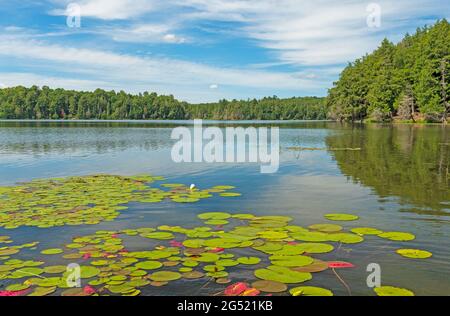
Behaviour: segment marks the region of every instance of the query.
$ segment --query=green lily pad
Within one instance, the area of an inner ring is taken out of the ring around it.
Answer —
[[[157,261],[142,261],[144,262],[140,262],[135,265],[137,268],[145,270],[152,270],[157,269],[163,266],[163,265],[161,262]]]
[[[383,233],[383,231],[374,228],[366,227],[361,227],[359,228],[355,228],[351,229],[351,233],[352,232],[359,235],[379,235]]]
[[[299,286],[301,287],[296,287],[289,290],[292,296],[333,296],[333,294],[330,290],[318,287],[310,286]]]
[[[212,219],[212,220],[205,221],[205,224],[212,225],[225,225],[229,223],[227,220]]]
[[[334,213],[332,214],[326,214],[325,217],[326,219],[334,221],[351,221],[358,220],[359,218],[359,217],[355,215],[349,214]]]
[[[358,235],[350,233],[338,233],[334,234],[330,234],[329,238],[331,241],[340,242],[346,244],[352,244],[359,243],[364,241],[364,238]]]
[[[92,266],[81,266],[80,269],[80,277],[84,279],[93,278],[91,277],[97,276],[100,272],[101,271],[97,268]]]
[[[386,232],[379,235],[378,236],[382,238],[391,240],[396,241],[410,241],[415,239],[415,237],[413,234],[402,232]]]
[[[310,272],[308,273],[320,272],[328,269],[328,263],[324,261],[318,259],[314,259],[314,260],[311,264],[304,266],[300,267],[296,267],[292,268],[291,269],[298,272]]]
[[[341,231],[343,228],[342,226],[333,224],[315,224],[308,227],[308,228],[326,233],[337,232]]]
[[[275,281],[288,284],[297,283],[301,283],[312,279],[312,275],[309,273],[300,272],[294,271],[288,268],[280,266],[269,266],[268,268],[255,270],[254,274],[258,278],[265,280]]]
[[[21,291],[29,288],[30,286],[31,285],[23,284],[10,284],[12,285],[8,285],[6,288],[7,291],[13,291],[13,292],[17,291]]]
[[[402,256],[404,257],[418,259],[424,259],[432,257],[432,253],[424,250],[412,249],[398,249],[396,252]]]
[[[299,244],[298,247],[299,248],[304,251],[304,252],[313,254],[326,253],[333,251],[334,247],[331,245],[323,243],[301,243],[303,244]]]
[[[225,220],[231,217],[231,214],[223,212],[206,212],[208,213],[203,213],[198,215],[198,219],[199,218],[203,220]]]
[[[239,257],[238,259],[237,257],[237,262],[241,264],[248,265],[254,265],[260,263],[261,259],[257,257]]]
[[[56,290],[56,286],[52,286],[54,287],[38,287],[34,288],[33,292],[27,295],[29,296],[45,296],[54,293]]]
[[[312,263],[313,262],[313,258],[306,256],[299,255],[295,256],[286,256],[274,255],[269,257],[269,258],[274,266],[289,267],[299,267],[308,265]]]
[[[167,282],[176,280],[181,278],[182,276],[181,274],[177,272],[167,271],[160,271],[152,274],[148,277],[154,281],[163,282]]]
[[[389,286],[380,286],[382,287],[378,287],[374,288],[375,293],[379,296],[414,296],[414,294],[412,291],[402,288],[395,287]]]
[[[166,240],[173,239],[174,237],[174,235],[172,233],[168,232],[151,232],[149,233],[141,234],[141,236],[146,238],[162,240]]]
[[[63,250],[58,248],[50,248],[52,249],[48,249],[41,251],[41,254],[50,255],[59,254],[63,252]]]
[[[57,274],[65,272],[67,269],[67,267],[62,265],[58,265],[54,266],[48,266],[43,268],[45,273],[53,274]]]

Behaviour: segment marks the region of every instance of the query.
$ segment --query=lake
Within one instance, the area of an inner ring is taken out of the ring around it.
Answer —
[[[174,163],[171,158],[171,149],[175,142],[170,137],[173,128],[180,125],[191,127],[189,122],[132,121],[120,122],[59,122],[1,121],[0,126],[0,186],[9,186],[36,179],[99,174],[130,176],[138,174],[148,174],[165,177],[167,183],[194,184],[200,189],[221,185],[233,185],[242,196],[230,198],[216,196],[193,203],[133,203],[113,221],[91,225],[65,226],[46,228],[23,226],[13,229],[0,228],[0,235],[10,236],[15,243],[40,242],[37,250],[28,249],[23,258],[42,260],[56,264],[65,262],[59,258],[45,257],[38,251],[47,248],[61,248],[75,237],[90,234],[100,230],[115,230],[164,225],[197,226],[203,224],[196,216],[203,212],[251,213],[257,216],[281,215],[293,218],[291,224],[305,227],[320,223],[331,223],[323,217],[329,213],[347,213],[359,216],[358,221],[336,222],[347,230],[356,227],[374,227],[383,231],[397,231],[413,233],[417,238],[408,242],[386,240],[375,236],[365,236],[362,243],[336,245],[334,252],[319,254],[315,257],[323,260],[351,262],[355,267],[335,270],[348,286],[349,291],[331,269],[315,274],[313,279],[304,284],[330,289],[338,295],[371,295],[375,292],[365,284],[369,273],[365,269],[371,262],[381,266],[381,283],[411,290],[417,295],[450,295],[450,127],[438,125],[345,125],[330,122],[203,122],[209,126],[225,127],[230,126],[278,126],[280,130],[280,167],[275,174],[262,174],[258,163]],[[204,279],[174,283],[161,287],[148,286],[141,289],[143,295],[211,295],[222,290],[225,286]],[[229,278],[235,281],[254,282],[253,268],[229,267]],[[430,251],[434,255],[427,259],[411,259],[402,257],[394,251],[400,248],[412,248]],[[0,286],[15,283],[0,278]],[[137,250],[145,247],[142,242],[134,245]],[[262,261],[257,268],[268,266],[267,261]]]

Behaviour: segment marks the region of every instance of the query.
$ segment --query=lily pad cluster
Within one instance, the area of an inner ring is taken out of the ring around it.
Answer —
[[[0,187],[0,227],[11,229],[23,226],[31,226],[46,228],[57,226],[70,225],[97,224],[104,221],[112,221],[119,215],[121,210],[126,210],[128,202],[157,203],[168,199],[177,203],[190,203],[211,197],[215,193],[225,196],[234,196],[240,193],[226,192],[234,188],[230,186],[217,186],[209,189],[201,190],[194,188],[189,188],[183,184],[165,183],[158,187],[150,187],[152,182],[165,180],[161,177],[145,175],[129,177],[110,175],[94,175],[88,176],[35,180],[15,186]],[[4,242],[0,235],[0,243]]]
[[[333,296],[332,290],[313,286],[314,275],[330,269],[355,267],[352,263],[337,261],[329,262],[318,259],[316,255],[333,252],[339,243],[355,244],[364,241],[363,235],[386,234],[373,228],[356,228],[346,232],[342,226],[324,223],[312,225],[307,228],[291,224],[292,218],[285,216],[258,216],[251,214],[234,214],[223,212],[208,212],[197,215],[205,224],[192,228],[165,225],[112,231],[102,230],[92,234],[73,238],[72,242],[59,248],[40,248],[37,243],[15,246],[0,247],[0,278],[6,284],[0,290],[7,294],[37,296],[50,295],[77,296],[100,295],[119,295],[130,296],[139,295],[146,287],[159,287],[182,280],[201,280],[226,286],[220,294],[227,295],[256,296],[271,293],[283,293],[295,296]],[[231,273],[241,269],[252,271],[254,279],[249,283],[244,282],[232,283]],[[378,295],[410,295],[412,291],[386,286],[374,289]],[[39,261],[12,258],[23,248],[35,249],[39,254]],[[73,288],[70,282],[73,274],[69,267],[70,262],[78,264],[82,288]],[[404,248],[399,254],[413,258],[427,258],[429,253]],[[65,263],[57,265],[46,264],[46,259],[57,257]],[[139,249],[127,247],[128,242],[133,245],[136,238],[140,240]],[[0,240],[12,242],[7,236]],[[241,256],[241,252],[252,255]],[[390,233],[389,237],[398,235]]]

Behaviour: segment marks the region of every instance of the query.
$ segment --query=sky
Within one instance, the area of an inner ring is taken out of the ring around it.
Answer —
[[[88,0],[73,1],[59,0],[34,1],[0,0],[0,88],[21,85],[28,86],[32,85],[91,91],[97,88],[135,93],[147,91],[173,95],[178,99],[190,102],[211,102],[223,99],[245,99],[276,95],[280,97],[307,96],[325,96],[343,68],[350,62],[377,48],[384,37],[396,43],[408,32],[413,34],[418,27],[434,24],[437,19],[450,18],[450,5],[448,0],[394,0],[390,1],[322,0]]]

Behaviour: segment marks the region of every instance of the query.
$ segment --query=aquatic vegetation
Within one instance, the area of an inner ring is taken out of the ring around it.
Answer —
[[[422,259],[430,258],[432,255],[432,253],[427,251],[415,249],[398,249],[396,252],[402,256],[409,258]]]
[[[382,287],[378,287],[374,288],[375,293],[379,296],[414,296],[414,294],[412,291],[402,288],[395,287],[389,286],[380,286]]]
[[[16,246],[9,236],[0,236],[0,281],[0,295],[14,296],[21,295],[38,296],[51,295],[74,296],[107,295],[137,296],[149,289],[153,289],[188,280],[202,280],[222,287],[219,294],[228,295],[253,296],[269,293],[281,293],[296,296],[330,296],[334,293],[327,289],[310,285],[314,280],[314,276],[329,269],[357,268],[353,263],[340,260],[338,249],[344,244],[352,245],[364,242],[364,238],[381,238],[394,241],[406,241],[414,239],[414,235],[404,232],[384,232],[375,228],[365,227],[353,228],[349,231],[340,225],[324,223],[310,225],[306,228],[290,223],[294,220],[286,215],[260,216],[246,213],[207,212],[196,215],[202,224],[192,228],[164,225],[116,230],[100,230],[90,234],[73,237],[69,243],[53,248],[39,247],[38,241]],[[0,216],[0,226],[7,228],[26,226],[49,227],[63,225],[95,224],[104,220],[113,220],[119,211],[127,208],[124,204],[131,202],[158,202],[167,199],[177,202],[181,199],[200,199],[235,188],[230,186],[218,186],[202,191],[176,183],[164,183],[160,186],[171,191],[149,187],[148,183],[162,179],[158,177],[143,176],[131,177],[103,176],[93,176],[31,181],[23,185],[1,189],[0,205],[4,207]],[[414,295],[409,290],[386,286],[374,289],[377,295]],[[73,276],[67,266],[73,262],[79,265],[82,288],[72,288],[69,282]],[[408,258],[429,258],[432,254],[424,250],[410,249],[398,249],[397,253]],[[359,216],[348,214],[326,214],[326,219],[340,221],[356,221]],[[20,251],[25,248],[37,253],[39,260],[23,260]],[[239,271],[245,273],[246,281],[235,279]],[[333,256],[334,261],[324,261],[322,255]],[[101,185],[100,193],[94,194]],[[24,200],[14,202],[12,198]],[[307,281],[309,286],[301,286]]]
[[[158,203],[167,200],[177,203],[191,203],[212,197],[214,192],[225,197],[239,196],[239,193],[226,191],[235,188],[230,186],[217,186],[210,189],[200,190],[196,188],[191,189],[183,184],[162,183],[160,188],[149,186],[154,182],[165,180],[161,177],[142,175],[130,177],[107,175],[94,175],[92,176],[85,176],[36,180],[9,187],[0,187],[0,227],[12,229],[24,226],[35,226],[41,228],[46,228],[65,225],[91,225],[106,221],[112,221],[123,211],[129,208],[125,205],[131,202],[152,203]],[[9,241],[0,236],[0,243],[6,243]],[[211,225],[217,225],[213,221]]]
[[[297,287],[293,288],[289,291],[292,295],[293,296],[333,296],[333,294],[330,290],[318,287],[308,286],[300,286],[302,287]]]
[[[341,214],[337,213],[335,214],[326,214],[325,217],[326,219],[334,221],[351,221],[358,220],[359,218],[358,216],[350,214]]]

